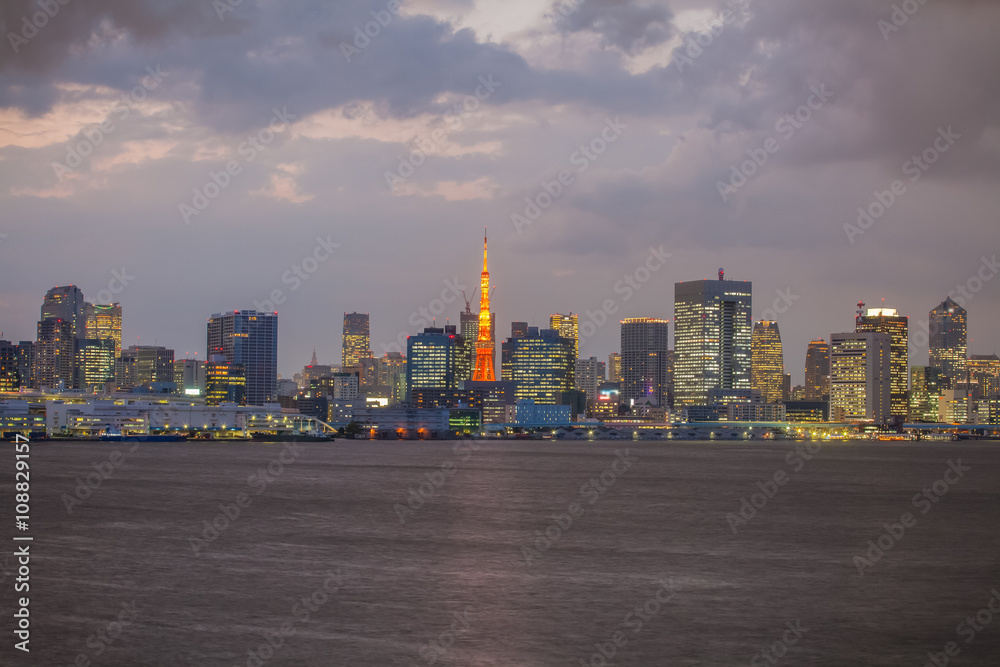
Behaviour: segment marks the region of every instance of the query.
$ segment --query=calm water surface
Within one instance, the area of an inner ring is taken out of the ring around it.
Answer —
[[[957,625],[986,607],[993,589],[1000,590],[1000,443],[897,444],[827,443],[806,461],[791,443],[629,443],[488,442],[381,443],[340,442],[320,444],[167,444],[36,443],[31,450],[31,654],[12,650],[13,561],[3,560],[1,664],[70,665],[513,665],[922,665],[953,640],[960,652],[951,665],[1000,665],[1000,617],[960,631]],[[4,517],[13,510],[13,453],[7,445],[0,467]],[[89,495],[77,485],[111,460],[120,464]],[[880,536],[888,550],[869,566],[856,562]],[[908,511],[914,520],[899,539],[883,534]],[[743,499],[762,505],[754,514],[737,520]],[[958,459],[967,470],[938,482]],[[925,487],[935,502],[913,498]],[[771,646],[782,658],[757,655]]]

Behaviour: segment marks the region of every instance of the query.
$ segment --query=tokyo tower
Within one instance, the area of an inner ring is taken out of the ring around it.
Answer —
[[[476,363],[473,377],[473,381],[483,381],[494,382],[495,348],[492,334],[490,302],[489,272],[487,266],[487,247],[486,230],[484,226],[484,245],[483,268],[481,276],[481,298],[479,318],[479,330],[476,345]]]

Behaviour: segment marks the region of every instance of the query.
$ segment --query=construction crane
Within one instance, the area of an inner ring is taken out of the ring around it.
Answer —
[[[466,295],[464,289],[462,292],[463,298],[465,302],[465,311],[468,315],[472,313],[471,308],[471,303],[470,299]],[[473,297],[474,299],[475,292],[478,291],[478,287],[473,292]]]

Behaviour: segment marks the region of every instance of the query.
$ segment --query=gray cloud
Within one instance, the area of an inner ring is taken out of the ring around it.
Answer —
[[[605,45],[615,46],[630,54],[634,54],[667,41],[675,32],[672,25],[673,14],[665,3],[658,2],[627,0],[563,0],[555,3],[551,12],[553,20],[564,34],[587,30],[600,35]]]

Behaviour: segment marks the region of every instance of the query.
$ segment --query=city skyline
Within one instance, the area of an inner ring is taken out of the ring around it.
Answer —
[[[899,312],[899,316],[910,320],[910,328],[908,351],[907,378],[911,367],[933,365],[929,362],[932,326],[930,314],[939,303],[927,308],[922,315],[907,314],[900,309],[884,307],[867,309],[873,312],[884,310],[888,312]],[[138,340],[134,344],[128,337],[129,309],[127,303],[122,303],[116,299],[115,303],[123,313],[121,317],[122,328],[121,341],[121,349],[135,345],[160,345],[174,350],[177,359],[198,359],[205,361],[203,339],[200,348],[182,351],[182,348],[167,340],[164,346],[162,336],[153,335],[153,343]],[[784,344],[785,372],[791,376],[793,386],[805,384],[805,361],[807,356],[809,342],[819,338],[824,338],[829,335],[829,331],[818,333],[799,344]],[[370,351],[373,356],[380,357],[390,352],[405,352],[405,337],[409,335],[415,335],[422,332],[424,326],[407,331],[400,332],[404,345],[398,350],[396,340],[375,344],[376,340],[383,339],[389,341],[388,337],[380,337],[375,334],[370,334],[371,346]],[[279,337],[278,358],[278,372],[281,377],[290,378],[310,361],[296,357],[289,359],[283,357],[282,351],[286,346],[281,345],[282,337]],[[342,345],[331,345],[328,340],[326,345],[318,342],[310,346],[310,356],[323,349],[332,350],[329,354],[319,353],[319,362],[337,366],[343,357]],[[460,318],[449,316],[453,311],[459,316],[463,311],[464,305],[461,296],[452,302],[440,316],[435,318],[433,326],[444,327],[447,323],[458,326]],[[996,343],[989,347],[985,344],[975,348],[973,336],[968,336],[968,353],[970,357],[975,354],[995,354],[997,349]],[[669,333],[669,349],[674,350],[675,322],[673,308],[671,307],[670,316],[654,315],[638,315],[634,317],[649,317],[666,319],[670,322]],[[32,327],[35,331],[28,337],[11,336],[7,334],[9,327],[5,321],[1,337],[16,343],[21,340],[36,340],[38,319],[37,314]],[[619,348],[605,354],[599,351],[587,353],[587,349],[594,350],[585,346],[585,339],[581,338],[579,357],[583,359],[594,356],[607,358],[608,354],[621,353]],[[506,331],[512,322],[517,322],[521,320],[505,320],[497,316],[494,308],[491,324],[495,330],[498,319],[501,323],[501,330]],[[82,299],[89,299],[86,292],[74,284],[51,286],[45,290],[46,294],[56,289],[77,288],[82,292]],[[553,315],[538,318],[542,321],[537,325],[532,321],[527,322],[529,326],[535,326],[540,329],[549,328]],[[620,337],[620,321],[628,318],[623,317],[609,319],[619,327],[604,325],[599,329],[614,329],[616,339]],[[370,316],[368,312],[361,314],[342,311],[338,320],[343,326],[347,315],[363,316],[367,321]],[[832,327],[830,331],[847,331],[855,327],[847,325],[850,321],[842,317],[841,325]],[[967,326],[971,332],[976,319],[976,311],[973,307]],[[582,315],[576,311],[572,311],[573,315],[580,318],[580,323],[593,322],[592,318],[588,319],[586,314]],[[327,338],[337,341],[342,341],[342,336],[339,332],[331,336],[326,334],[318,338],[325,340]],[[784,328],[783,322],[791,318],[779,316],[774,319]],[[295,323],[286,323],[283,336],[288,335],[288,328],[294,327]],[[752,319],[751,330],[755,323],[768,320]],[[201,326],[204,326],[205,317],[200,317]],[[378,330],[377,321],[371,330]],[[710,283],[713,279],[705,279],[705,283]],[[753,307],[755,313],[758,309],[756,303]],[[432,326],[430,319],[425,326]],[[844,312],[850,315],[850,307]],[[106,304],[91,304],[100,307]],[[782,334],[783,344],[786,336]],[[799,329],[793,325],[789,328]],[[956,295],[960,300],[962,295]],[[995,339],[1000,339],[998,334]],[[499,366],[499,360],[495,363]]]

